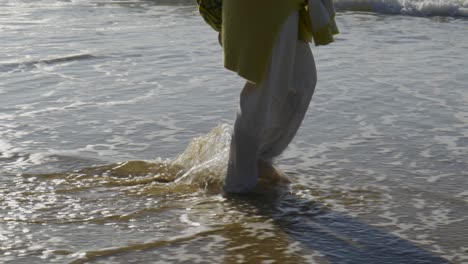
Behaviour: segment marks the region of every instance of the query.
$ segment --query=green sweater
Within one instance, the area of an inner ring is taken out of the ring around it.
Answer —
[[[299,10],[300,17],[299,28],[299,38],[305,41],[311,41],[313,35],[316,45],[322,45],[330,43],[332,39],[328,27],[322,31],[327,34],[318,34],[317,36],[313,34],[306,7],[307,0],[223,0],[222,13],[222,41],[224,53],[224,67],[235,72],[249,81],[255,83],[261,82],[266,73],[276,38],[286,18],[294,11]]]

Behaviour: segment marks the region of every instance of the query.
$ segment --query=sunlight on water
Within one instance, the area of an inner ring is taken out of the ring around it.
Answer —
[[[156,252],[161,260],[172,261],[194,260],[193,250],[201,254],[197,241],[205,245],[208,255],[199,259],[204,261],[253,262],[270,259],[294,263],[328,263],[327,257],[339,262],[351,258],[353,263],[372,260],[381,263],[392,263],[400,258],[398,247],[403,247],[415,263],[444,263],[444,261],[404,241],[331,210],[326,201],[333,200],[337,209],[338,204],[350,208],[383,203],[381,195],[378,191],[355,190],[345,193],[340,191],[312,189],[296,184],[289,188],[285,185],[271,186],[271,182],[260,182],[256,191],[247,197],[221,197],[221,184],[226,168],[231,130],[229,125],[221,124],[205,135],[194,138],[183,153],[173,160],[129,161],[113,164],[86,168],[66,173],[26,174],[12,186],[17,191],[1,193],[4,201],[1,209],[10,212],[3,219],[7,231],[2,233],[0,239],[6,242],[1,247],[17,259],[35,252],[42,252],[42,259],[61,260],[66,259],[76,263],[104,261],[124,263],[138,252],[146,252],[143,259],[149,260]],[[142,242],[127,231],[150,232],[154,234]],[[93,232],[93,237],[107,237],[101,242],[94,241],[91,250],[83,240]],[[15,237],[17,227],[30,237],[28,241],[10,240]],[[56,238],[62,228],[77,229],[72,236]],[[226,247],[228,251],[221,258],[214,253]],[[290,235],[303,242],[299,244],[289,242]],[[353,252],[364,248],[366,253],[356,256]],[[43,244],[35,244],[36,237],[43,237],[38,241],[50,241]],[[116,243],[115,235],[128,234]],[[47,233],[41,232],[37,225],[46,226]],[[336,246],[340,247],[340,254],[333,253]],[[384,249],[386,254],[373,254]],[[244,252],[265,252],[259,255]],[[188,248],[180,247],[189,241]],[[267,250],[274,245],[275,251]],[[324,247],[328,242],[334,245]]]
[[[0,263],[263,263],[412,263],[468,263],[468,251],[465,232],[468,228],[467,156],[468,152],[467,38],[466,1],[452,0],[337,0],[337,22],[341,32],[333,45],[312,49],[317,63],[319,80],[312,104],[297,136],[276,163],[292,183],[262,178],[253,193],[243,196],[224,194],[221,187],[226,168],[231,130],[244,80],[222,68],[222,52],[214,32],[198,15],[194,0],[149,0],[113,1],[109,0],[33,1],[0,1],[0,237]]]

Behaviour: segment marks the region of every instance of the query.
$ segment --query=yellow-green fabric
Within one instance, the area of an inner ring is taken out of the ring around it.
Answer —
[[[214,30],[219,32],[221,31],[222,23],[222,0],[196,0],[200,14],[208,25],[210,25]]]
[[[275,38],[283,22],[294,10],[299,10],[304,0],[223,0],[223,4],[222,15],[223,19],[222,28],[222,42],[224,53],[224,66],[228,69],[238,73],[241,76],[254,83],[259,83],[265,75],[267,67],[275,41]]]
[[[298,38],[305,41],[310,41],[314,38],[316,45],[324,45],[333,41],[332,35],[334,30],[329,28],[312,31],[312,27],[307,10],[307,0],[223,0],[222,7],[222,42],[224,53],[224,67],[235,72],[249,81],[255,83],[259,83],[265,76],[277,35],[283,23],[290,14],[294,11],[300,11],[299,34]]]

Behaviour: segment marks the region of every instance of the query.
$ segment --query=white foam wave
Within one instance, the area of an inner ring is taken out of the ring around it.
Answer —
[[[54,158],[50,156],[46,153],[35,153],[27,155],[23,153],[17,152],[22,149],[15,148],[10,151],[0,153],[0,158],[4,158],[11,159],[10,161],[2,162],[1,168],[5,171],[18,173],[32,166],[39,165],[49,162],[54,160]]]
[[[341,11],[364,11],[391,14],[400,14],[418,16],[439,16],[462,17],[468,17],[468,0],[335,0],[336,8]]]
[[[60,111],[63,111],[72,109],[76,109],[80,107],[82,107],[89,104],[89,103],[84,102],[80,101],[76,101],[66,106],[54,107],[47,107],[42,109],[25,112],[18,114],[18,117],[34,117],[42,114]]]
[[[133,104],[137,103],[142,102],[155,96],[158,92],[159,91],[155,89],[151,89],[151,90],[144,94],[140,96],[135,97],[127,100],[118,100],[114,101],[100,102],[96,103],[96,105],[105,107],[108,106],[115,106],[124,105]]]
[[[13,157],[15,153],[20,149],[16,148],[8,142],[2,139],[0,139],[0,158],[9,158]]]

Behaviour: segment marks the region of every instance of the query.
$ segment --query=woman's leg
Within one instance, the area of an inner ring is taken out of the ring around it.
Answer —
[[[272,53],[271,61],[267,75],[263,82],[256,84],[248,82],[247,83],[241,93],[240,100],[240,110],[235,121],[232,139],[227,173],[224,184],[225,191],[238,193],[243,192],[248,192],[254,188],[258,180],[258,166],[259,156],[263,147],[271,142],[276,142],[279,136],[274,133],[270,135],[268,131],[277,129],[283,125],[278,122],[277,114],[280,114],[281,105],[285,105],[285,99],[292,88],[294,64],[297,39],[298,15],[295,11],[285,22],[279,34]]]
[[[314,92],[317,80],[316,69],[314,59],[308,43],[299,41],[297,43],[294,65],[292,87],[295,89],[290,89],[285,101],[276,117],[277,119],[276,123],[281,125],[277,128],[268,132],[274,135],[275,141],[269,143],[261,146],[260,159],[266,161],[270,161],[275,157],[279,155],[285,150],[296,134],[303,120],[308,108]]]

